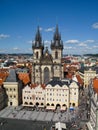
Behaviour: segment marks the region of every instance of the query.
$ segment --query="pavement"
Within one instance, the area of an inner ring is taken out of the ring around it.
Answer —
[[[27,108],[27,109],[22,106],[15,107],[9,106],[11,107],[7,107],[1,111],[0,112],[0,130],[32,130],[51,130],[51,127],[54,123],[59,122],[65,123],[70,125],[66,125],[71,129],[69,130],[77,130],[81,125],[81,127],[85,125],[85,122],[81,124],[81,120],[82,121],[87,119],[86,115],[87,115],[86,107],[86,103],[85,96],[82,96],[81,94],[80,99],[81,97],[79,109],[77,106],[74,111],[70,111],[68,108],[67,111],[62,112],[58,111],[52,112],[54,111],[49,111],[43,110],[43,111],[39,109],[40,110],[29,108]]]

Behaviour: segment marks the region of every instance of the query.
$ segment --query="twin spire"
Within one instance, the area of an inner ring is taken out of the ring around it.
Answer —
[[[58,48],[63,49],[63,44],[61,40],[61,36],[59,32],[58,25],[56,25],[56,29],[54,33],[53,40],[53,42],[51,44],[51,49],[56,48],[54,47]],[[44,48],[42,41],[42,39],[39,26],[38,25],[36,34],[35,39],[35,43],[33,44],[33,48],[38,47],[36,48],[40,47]]]

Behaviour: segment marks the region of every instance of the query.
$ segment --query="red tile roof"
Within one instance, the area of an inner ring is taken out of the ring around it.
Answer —
[[[93,80],[93,87],[96,93],[98,93],[98,78],[95,77]]]
[[[25,85],[29,83],[30,82],[30,78],[28,73],[24,73],[20,72],[18,75],[18,78],[23,81],[23,82]]]

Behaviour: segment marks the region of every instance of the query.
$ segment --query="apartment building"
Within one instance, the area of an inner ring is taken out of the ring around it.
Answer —
[[[53,78],[53,79],[49,81],[46,85],[46,87],[43,83],[43,85],[38,85],[34,84],[30,86],[27,85],[23,90],[22,93],[23,106],[28,106],[32,107],[30,106],[46,107],[46,109],[49,109],[54,110],[58,108],[60,108],[60,110],[66,110],[66,108],[68,108],[78,106],[79,94],[79,87],[77,83],[77,82],[71,80],[65,79],[64,80],[60,80],[57,78]]]

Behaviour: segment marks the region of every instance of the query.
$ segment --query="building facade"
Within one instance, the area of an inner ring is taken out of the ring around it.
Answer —
[[[34,86],[32,87],[27,85],[23,90],[23,96],[22,98],[23,102],[23,106],[27,106],[32,107],[30,106],[45,107],[47,109],[56,110],[54,109],[60,108],[60,110],[66,110],[66,108],[70,108],[70,107],[72,108],[73,106],[73,108],[78,106],[79,94],[79,88],[78,84],[74,81],[71,81],[67,79],[68,80],[63,79],[65,80],[60,80],[57,78],[53,78],[53,79],[49,81],[46,85],[47,86],[39,85],[34,87]]]
[[[16,74],[14,69],[10,69],[9,71],[9,75],[5,81],[4,84],[4,88],[6,89],[6,93],[8,97],[8,106],[17,106],[22,103],[22,86],[23,86],[22,82],[17,80]]]
[[[22,91],[22,98],[23,104],[21,105],[26,106],[33,107],[31,106],[35,107],[34,106],[44,107],[45,105],[45,90],[42,85],[34,86],[29,86],[27,85]]]
[[[87,125],[89,129],[90,130],[98,130],[98,78],[94,78],[93,81],[92,79],[89,85],[89,100],[90,114],[90,118],[88,123],[87,124]]]
[[[84,71],[84,87],[88,87],[89,84],[91,79],[94,79],[92,78],[96,77],[96,71],[95,71],[91,69]]]
[[[51,43],[51,55],[47,47],[46,47],[44,51],[44,43],[42,42],[42,38],[40,33],[39,26],[35,37],[35,41],[32,46],[33,52],[33,58],[32,75],[32,83],[42,84],[45,83],[49,82],[53,77],[57,77],[62,78],[63,76],[63,67],[61,63],[61,61],[63,50],[63,43],[61,39],[61,36],[58,29],[58,26],[56,26],[56,29],[53,37],[53,41]]]

